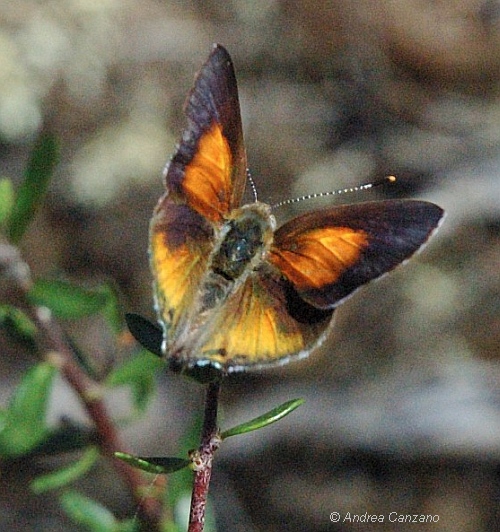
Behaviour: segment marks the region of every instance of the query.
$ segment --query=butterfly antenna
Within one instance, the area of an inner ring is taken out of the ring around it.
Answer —
[[[393,183],[396,181],[396,177],[391,175],[377,181],[359,185],[353,187],[318,193],[314,193],[295,198],[282,201],[276,204],[272,205],[272,209],[276,209],[288,205],[300,202],[306,200],[321,198],[329,196],[345,194],[361,191],[384,185],[388,183]]]
[[[254,181],[252,177],[249,169],[247,168],[246,172],[248,181],[249,181],[252,192],[254,199],[255,202],[259,201],[258,200],[257,193],[257,189]]]

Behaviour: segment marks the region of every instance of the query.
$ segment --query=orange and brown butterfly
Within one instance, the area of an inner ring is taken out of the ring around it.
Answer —
[[[188,123],[176,152],[165,169],[166,192],[156,205],[150,228],[150,259],[154,280],[156,306],[163,333],[162,352],[174,370],[192,374],[210,370],[222,374],[280,364],[306,355],[321,342],[328,330],[334,309],[361,286],[391,270],[414,254],[427,240],[443,216],[442,208],[427,202],[407,200],[376,201],[317,210],[295,218],[278,228],[269,205],[259,202],[241,205],[247,178],[247,166],[236,79],[231,57],[222,46],[217,44],[197,76],[185,107]]]

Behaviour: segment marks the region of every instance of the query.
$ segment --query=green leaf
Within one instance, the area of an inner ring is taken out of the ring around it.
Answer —
[[[126,323],[131,333],[140,345],[152,353],[160,357],[164,357],[161,348],[163,340],[163,333],[160,327],[138,314],[132,313],[127,313],[125,316]]]
[[[95,290],[105,295],[106,303],[103,309],[103,314],[112,330],[117,334],[123,331],[123,320],[122,309],[116,287],[111,283],[104,283]]]
[[[190,460],[173,457],[139,457],[131,455],[127,453],[119,452],[114,452],[115,457],[125,462],[134,467],[153,474],[167,474],[175,472],[185,468],[191,465],[191,461]]]
[[[77,451],[82,451],[95,443],[97,437],[97,433],[95,428],[78,424],[72,420],[63,418],[61,425],[54,429],[51,429],[50,432],[41,444],[36,446],[31,453],[36,456],[58,455],[62,453]]]
[[[116,532],[118,523],[114,516],[109,510],[93,500],[87,497],[73,491],[69,491],[60,497],[60,501],[64,510],[73,521],[79,525],[93,532]]]
[[[21,310],[10,305],[0,305],[0,327],[4,329],[12,338],[23,343],[32,348],[35,346],[35,338],[37,333],[37,329],[33,321]]]
[[[25,172],[24,179],[19,188],[16,200],[13,206],[9,220],[8,233],[10,241],[14,244],[18,244],[34,216],[37,209],[43,201],[51,177],[58,160],[58,151],[55,137],[50,134],[42,133],[39,137],[37,141]]]
[[[40,363],[28,371],[16,389],[12,398],[0,431],[0,456],[7,457],[13,457],[20,456],[30,451],[44,440],[49,432],[46,423],[46,414],[48,401],[53,379],[57,370],[48,363]]]
[[[57,471],[39,477],[32,481],[31,486],[32,491],[38,494],[63,487],[83,476],[89,471],[99,458],[99,452],[97,447],[88,448],[80,459],[66,467]]]
[[[158,370],[164,368],[164,362],[147,351],[143,350],[136,356],[111,372],[106,380],[106,384],[111,387],[114,387],[126,385],[131,386],[133,395],[134,405],[139,411],[144,411],[155,389],[156,383],[155,377]]]
[[[0,178],[0,225],[3,226],[8,220],[11,214],[14,205],[15,199],[15,194],[13,185],[11,180],[6,178]]]
[[[109,295],[99,289],[88,289],[73,284],[66,281],[56,280],[48,280],[38,279],[28,293],[29,301],[33,304],[39,306],[46,306],[53,312],[56,317],[64,319],[76,319],[95,314],[102,310],[107,305]]]
[[[234,427],[225,431],[220,435],[222,439],[260,429],[277,421],[289,414],[294,410],[304,403],[304,399],[299,398],[289,401],[254,419]]]

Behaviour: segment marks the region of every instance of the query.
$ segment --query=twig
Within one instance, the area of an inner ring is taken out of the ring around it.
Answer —
[[[32,284],[29,268],[22,258],[17,248],[9,245],[2,245],[0,249],[0,265],[14,282],[12,286],[26,304],[26,309],[42,334],[46,348],[48,352],[46,356],[54,365],[60,369],[61,373],[78,395],[95,426],[98,437],[98,444],[103,454],[111,459],[113,466],[129,488],[140,510],[140,516],[149,531],[160,530],[161,512],[161,505],[159,501],[151,497],[144,497],[143,493],[148,491],[149,485],[139,471],[119,460],[113,458],[114,451],[126,448],[120,440],[115,426],[103,400],[100,386],[90,378],[76,362],[71,348],[65,340],[64,335],[57,322],[52,319],[50,312],[45,309],[31,306],[26,300],[26,296]]]
[[[144,496],[150,486],[139,470],[132,467],[120,460],[114,458],[114,452],[125,448],[119,437],[115,426],[104,403],[99,385],[92,380],[75,361],[69,348],[63,339],[63,335],[58,323],[50,318],[43,317],[37,308],[34,313],[35,322],[46,338],[50,347],[54,351],[49,354],[49,358],[60,370],[62,375],[78,395],[95,426],[98,437],[98,444],[103,455],[111,459],[112,465],[127,485],[139,508],[139,514],[148,530],[160,530],[161,508],[160,502],[154,498]]]
[[[199,449],[193,452],[192,457],[195,473],[191,502],[188,532],[203,532],[207,498],[212,469],[212,464],[214,453],[218,448],[221,441],[217,425],[217,417],[218,401],[220,389],[220,381],[208,385],[205,403],[204,419],[201,437],[201,441]]]

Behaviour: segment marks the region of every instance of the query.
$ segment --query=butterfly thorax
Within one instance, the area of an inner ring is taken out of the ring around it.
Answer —
[[[275,225],[274,218],[270,213],[270,206],[260,203],[253,203],[233,211],[230,217],[224,223],[219,236],[219,245],[215,247],[211,265],[212,271],[228,280],[236,280],[243,274],[248,267],[256,266],[261,260],[271,243]]]
[[[257,202],[234,210],[229,215],[218,232],[215,245],[210,259],[206,277],[201,289],[201,312],[209,311],[224,301],[234,288],[238,286],[254,271],[259,267],[271,246],[275,224],[275,219],[271,214],[269,205]]]

